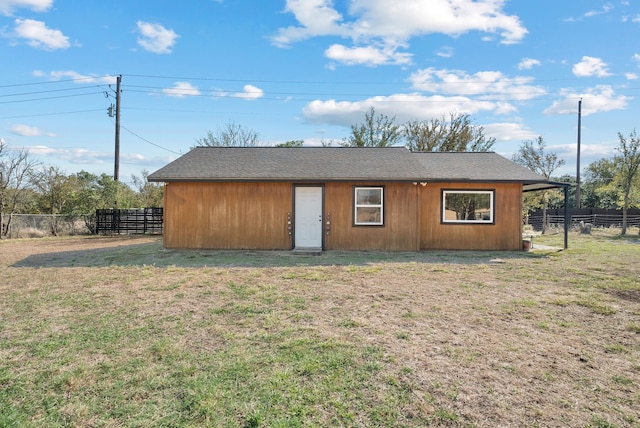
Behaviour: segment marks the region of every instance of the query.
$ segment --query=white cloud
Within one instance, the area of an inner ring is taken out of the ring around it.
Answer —
[[[503,123],[494,123],[483,125],[486,137],[492,137],[499,141],[521,141],[535,138],[537,135],[521,123],[511,122],[507,122]]]
[[[629,73],[625,73],[625,78],[627,78],[629,80],[636,80],[640,77],[639,76],[637,73],[627,72]]]
[[[581,143],[580,151],[581,157],[592,157],[598,159],[611,156],[613,150],[611,145],[597,144],[587,144]],[[565,154],[572,157],[576,156],[577,150],[577,143],[571,143],[567,144],[559,144],[551,145],[548,147],[550,151],[554,151],[560,154]]]
[[[568,90],[561,91],[562,99],[554,102],[551,106],[544,110],[544,114],[548,115],[577,114],[578,104],[578,99],[583,99],[582,106],[582,115],[585,116],[596,113],[617,110],[623,110],[627,108],[627,102],[632,98],[621,95],[616,95],[612,87],[608,85],[599,85],[582,93],[575,93]]]
[[[309,122],[318,123],[324,123],[342,126],[349,126],[354,123],[361,122],[371,106],[379,113],[395,117],[399,123],[411,120],[420,120],[447,115],[453,111],[471,115],[481,112],[491,112],[505,114],[514,111],[508,104],[485,101],[477,101],[463,96],[445,97],[440,95],[426,96],[416,93],[411,94],[396,94],[388,96],[378,96],[359,101],[314,100],[303,108],[303,115]]]
[[[591,10],[585,13],[584,17],[591,17],[603,14],[606,14],[610,12],[613,8],[613,6],[609,4],[607,4],[603,6],[601,10]]]
[[[482,71],[471,75],[459,70],[452,70],[428,68],[413,73],[409,78],[414,89],[422,91],[443,94],[452,94],[468,96],[475,96],[483,99],[528,100],[544,95],[546,91],[542,88],[531,84],[534,78],[526,77],[516,77],[510,78],[498,71]]]
[[[581,16],[577,17],[571,17],[564,20],[570,22],[575,22],[582,21],[586,18],[590,18],[596,16],[604,14],[608,14],[613,8],[613,7],[610,3],[603,5],[602,10],[590,10],[585,13]],[[624,2],[621,3],[624,5]]]
[[[443,58],[452,58],[454,55],[454,51],[452,47],[446,46],[442,47],[436,51],[436,55]]]
[[[351,0],[347,10],[347,19],[334,8],[333,0],[287,0],[285,11],[293,14],[299,25],[282,28],[271,38],[273,44],[280,47],[286,47],[302,40],[322,36],[335,36],[349,38],[357,45],[352,48],[336,45],[327,50],[334,60],[344,59],[347,64],[362,64],[375,65],[376,61],[363,61],[362,56],[377,58],[380,53],[386,53],[387,57],[395,59],[392,63],[405,64],[409,54],[396,53],[398,47],[405,46],[411,38],[423,35],[441,33],[455,37],[468,32],[477,31],[500,37],[502,44],[511,44],[520,42],[528,32],[517,16],[507,14],[503,12],[504,0],[405,0],[391,3],[387,0]],[[368,45],[375,47],[367,50]]]
[[[11,16],[14,10],[23,8],[25,9],[29,9],[36,12],[43,12],[49,9],[53,5],[53,0],[0,0],[0,14],[7,16]]]
[[[22,124],[17,124],[10,127],[10,132],[16,135],[27,137],[40,136],[44,135],[51,136],[55,136],[55,134],[45,133],[38,128]]]
[[[30,19],[15,19],[15,35],[19,38],[26,39],[28,45],[37,48],[48,50],[65,49],[70,47],[70,43],[68,37],[64,35],[61,31],[47,28],[44,22]]]
[[[57,148],[39,145],[37,146],[25,146],[24,149],[28,150],[29,154],[34,156],[55,158],[57,162],[61,160],[71,164],[84,166],[89,165],[106,165],[113,164],[113,152],[98,151],[81,148]],[[121,153],[120,158],[121,164],[147,165],[151,165],[155,166],[165,164],[172,159],[165,157],[151,157],[136,153]]]
[[[528,32],[521,24],[518,17],[506,15],[502,10],[505,2],[500,0],[407,0],[400,2],[396,2],[390,7],[388,0],[352,0],[350,9],[351,14],[358,17],[352,26],[358,36],[363,35],[395,40],[407,40],[414,36],[437,33],[455,36],[472,31],[479,31],[492,34],[500,34],[503,43],[508,44],[519,42]]]
[[[113,162],[113,152],[100,152],[79,148],[64,148],[64,149],[45,146],[33,146],[31,147],[25,147],[29,152],[31,154],[38,156],[44,156],[57,158],[71,163],[84,165],[89,164],[101,164]]]
[[[634,61],[639,63],[640,65],[640,54],[634,54],[632,58],[633,60]]]
[[[316,100],[307,104],[303,109],[303,115],[309,122],[348,126],[361,120],[372,105],[377,112],[396,117],[400,123],[410,120],[423,120],[449,114],[453,112],[472,115],[483,113],[490,113],[496,115],[512,115],[517,109],[510,101],[526,101],[548,94],[545,89],[533,84],[533,78],[520,76],[509,77],[498,71],[483,71],[473,74],[468,74],[462,71],[430,68],[414,72],[409,79],[414,89],[419,92],[373,97],[358,101]],[[510,129],[494,125],[493,129],[504,134],[508,131],[517,139],[533,136],[530,131],[512,125]]]
[[[603,144],[581,144],[581,155],[591,156],[598,158],[606,157],[610,157],[612,152],[612,146]],[[570,153],[577,153],[577,143],[570,148]]]
[[[97,74],[83,75],[71,70],[63,70],[47,72],[36,70],[31,74],[36,77],[47,78],[53,81],[68,80],[72,80],[77,83],[93,83],[93,82],[105,84],[115,84],[117,77],[109,75],[95,75]]]
[[[527,69],[527,70],[533,68],[534,66],[538,66],[542,64],[539,60],[528,58],[524,58],[518,65],[518,69],[522,70]]]
[[[413,55],[406,53],[400,53],[391,48],[379,48],[372,46],[350,48],[340,44],[334,44],[325,51],[325,54],[329,59],[349,65],[362,65],[409,64]]]
[[[262,98],[264,94],[263,90],[255,86],[251,85],[245,85],[242,92],[235,93],[231,95],[233,97],[246,99],[251,100]]]
[[[600,58],[598,58],[587,56],[583,56],[581,62],[574,64],[573,69],[573,74],[579,77],[589,77],[593,76],[602,77],[606,77],[611,75],[607,69],[607,64],[603,62]]]
[[[181,98],[187,96],[197,96],[201,94],[198,88],[192,85],[188,82],[175,82],[174,87],[170,88],[163,89],[162,92],[169,96]]]
[[[293,43],[310,38],[318,36],[338,35],[339,36],[348,36],[350,32],[347,26],[341,24],[343,19],[341,14],[336,11],[332,6],[332,0],[287,0],[286,3],[285,11],[293,14],[300,25],[299,27],[293,27],[281,28],[275,36],[271,39],[273,44],[280,47],[286,47]]]
[[[161,25],[142,21],[138,21],[137,25],[140,36],[137,41],[139,45],[149,52],[160,54],[166,54],[171,53],[176,41],[179,36],[173,30],[167,29]]]

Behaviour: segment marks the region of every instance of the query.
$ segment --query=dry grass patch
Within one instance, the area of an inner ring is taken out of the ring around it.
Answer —
[[[297,256],[287,252],[165,251],[157,238],[82,238],[0,241],[0,295],[0,426],[407,426],[638,426],[640,422],[640,300],[640,245],[636,239],[595,232],[593,236],[572,236],[569,251],[517,253],[441,252],[403,253],[330,252],[317,256]],[[562,236],[536,237],[536,242],[560,246]]]

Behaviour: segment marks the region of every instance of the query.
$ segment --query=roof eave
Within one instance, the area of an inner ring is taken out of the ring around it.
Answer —
[[[524,188],[539,185],[543,188],[557,188],[571,185],[566,183],[541,181],[514,179],[476,179],[465,177],[456,178],[452,177],[444,178],[417,177],[411,178],[369,177],[317,177],[301,178],[287,177],[265,178],[231,178],[233,177],[219,178],[185,177],[175,178],[171,177],[147,177],[148,182],[163,182],[167,183],[172,182],[292,182],[296,183],[315,182],[396,182],[403,183],[424,182],[441,183],[452,182],[485,183],[502,183],[523,184]]]
[[[324,177],[312,178],[294,178],[288,177],[266,178],[164,178],[160,177],[152,178],[147,177],[147,181],[152,182],[162,182],[166,183],[177,182],[260,182],[291,182],[295,183],[342,182],[404,182],[409,183],[419,181],[427,181],[422,179],[396,178],[383,178],[361,177],[351,177],[329,178]]]

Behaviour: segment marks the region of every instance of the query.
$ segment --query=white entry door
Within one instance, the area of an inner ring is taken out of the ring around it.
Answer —
[[[294,224],[295,248],[311,248],[322,249],[322,232],[323,220],[322,215],[323,205],[322,203],[323,187],[313,187],[299,186],[295,188],[295,213]]]

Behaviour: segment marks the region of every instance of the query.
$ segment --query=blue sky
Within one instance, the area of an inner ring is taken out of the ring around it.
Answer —
[[[114,98],[116,76],[122,75],[120,178],[126,182],[143,170],[152,172],[190,149],[199,138],[232,122],[257,132],[263,146],[299,139],[311,146],[348,137],[351,124],[362,122],[370,107],[403,123],[409,120],[428,120],[452,113],[470,114],[474,124],[484,127],[487,136],[496,138],[495,151],[510,158],[523,141],[543,136],[549,148],[567,162],[559,173],[576,174],[578,102],[582,98],[581,166],[615,154],[619,131],[625,136],[640,126],[640,3],[632,0],[517,0],[335,0],[195,0],[183,2],[164,0],[112,0],[108,2],[57,0],[0,0],[0,136],[10,149],[28,149],[32,156],[69,174],[81,171],[113,174],[115,121],[106,113]]]

